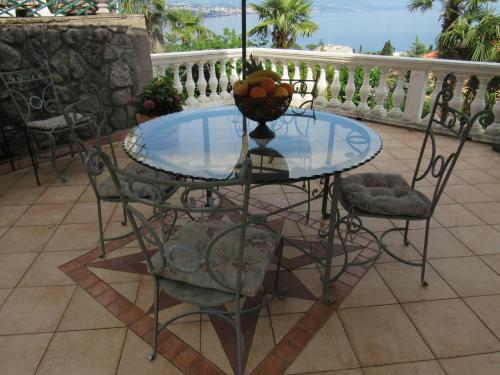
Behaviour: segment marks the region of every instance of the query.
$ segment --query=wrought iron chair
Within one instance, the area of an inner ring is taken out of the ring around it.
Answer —
[[[290,107],[289,115],[296,115],[309,117],[316,118],[314,104],[317,94],[317,88],[319,77],[318,73],[315,78],[311,79],[299,79],[290,81],[293,89],[293,96],[300,96],[299,100],[301,101],[300,105]],[[292,100],[292,104],[294,103]]]
[[[494,121],[493,113],[489,110],[484,110],[473,115],[468,115],[450,107],[450,102],[453,96],[452,88],[446,87],[438,94],[430,116],[430,120],[425,135],[411,184],[410,186],[401,175],[395,174],[373,173],[364,173],[348,176],[342,180],[340,202],[349,214],[340,221],[347,224],[347,232],[356,231],[362,228],[372,236],[377,237],[373,233],[362,227],[361,217],[366,217],[401,220],[405,220],[405,226],[386,230],[377,239],[382,250],[400,262],[413,266],[421,267],[421,285],[428,286],[425,276],[430,220],[455,166],[473,125],[477,122],[485,128]],[[409,246],[408,233],[410,221],[426,221],[424,244],[421,261],[411,261],[403,259],[387,248],[383,241],[386,235],[395,231],[404,231],[404,244]],[[443,153],[438,153],[434,131],[435,126],[456,138],[456,147],[447,155]],[[416,189],[416,183],[426,178],[434,180],[434,190],[430,199],[425,195]],[[374,258],[363,262],[374,261],[380,252]]]
[[[72,145],[70,141],[70,152],[62,155],[56,155],[57,139],[66,136],[77,129],[93,126],[87,117],[79,113],[72,113],[59,102],[49,65],[46,60],[42,67],[15,71],[5,72],[0,73],[0,78],[14,104],[26,130],[29,146],[33,153],[32,158],[35,175],[38,185],[40,185],[38,173],[38,157],[35,139],[39,137],[45,139],[50,149],[50,158],[54,169],[58,177],[64,182],[56,162],[57,157],[73,154]]]
[[[107,155],[94,149],[86,158],[86,169],[94,176],[100,175],[105,167],[109,170],[143,254],[149,271],[154,281],[154,305],[153,350],[148,359],[152,360],[156,357],[158,333],[172,322],[182,317],[195,314],[209,314],[222,319],[236,330],[238,374],[243,374],[244,339],[241,324],[241,315],[251,311],[255,311],[269,302],[246,310],[241,307],[241,299],[253,296],[260,292],[267,271],[273,256],[277,255],[277,266],[279,271],[282,249],[282,239],[265,228],[257,227],[248,212],[251,172],[248,160],[241,164],[236,178],[230,180],[209,182],[165,181],[135,174],[117,168]],[[171,318],[158,326],[159,294],[161,290],[180,301],[195,305],[196,309]],[[226,188],[236,185],[244,189],[243,203],[230,202],[217,188]],[[140,202],[153,208],[156,220],[152,223],[131,204]],[[169,189],[183,189],[178,201],[167,200],[164,192]],[[147,199],[136,193],[143,184],[153,187],[152,193]],[[212,192],[208,207],[204,201],[193,196],[207,190]],[[275,274],[273,291],[277,291],[279,272]],[[181,227],[176,226],[178,218],[187,222]],[[222,307],[231,303],[235,310],[229,311]],[[222,221],[226,214],[233,222]]]

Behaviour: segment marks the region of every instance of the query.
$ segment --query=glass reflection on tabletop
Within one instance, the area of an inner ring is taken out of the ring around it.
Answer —
[[[290,181],[313,178],[351,169],[370,160],[380,151],[382,144],[378,134],[363,124],[345,117],[323,112],[316,111],[316,117],[295,114],[289,110],[283,117],[267,125],[276,133],[276,137],[268,142],[262,142],[251,138],[244,132],[243,117],[234,105],[207,109],[191,110],[168,115],[143,123],[132,130],[124,141],[124,148],[129,156],[139,162],[158,170],[197,179],[216,180],[231,178],[237,166],[249,152],[255,168],[260,164],[262,170],[268,168],[273,180]],[[249,133],[256,125],[255,121],[247,120]]]

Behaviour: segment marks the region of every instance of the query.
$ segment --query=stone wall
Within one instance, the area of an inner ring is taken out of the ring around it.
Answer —
[[[88,91],[88,84],[94,84],[100,88],[106,107],[109,123],[113,130],[120,129],[131,126],[135,123],[133,109],[129,104],[130,98],[152,78],[151,63],[144,18],[137,15],[103,15],[97,16],[63,17],[8,18],[0,18],[0,72],[40,66],[43,60],[48,59],[61,102],[65,104],[75,102]],[[0,126],[18,117],[13,106],[10,102],[4,89],[0,86]],[[15,152],[17,146],[11,145]]]

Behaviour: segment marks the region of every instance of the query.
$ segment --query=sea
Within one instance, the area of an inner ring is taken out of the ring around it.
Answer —
[[[436,1],[434,9],[425,13],[410,13],[406,7],[409,0],[314,0],[312,18],[319,26],[319,30],[309,37],[299,37],[297,41],[304,49],[307,44],[318,44],[321,39],[326,44],[332,44],[350,46],[358,53],[360,46],[363,52],[373,52],[381,50],[386,40],[390,40],[396,51],[407,51],[415,41],[416,35],[427,46],[436,44],[436,38],[441,28],[439,18],[441,3]],[[231,15],[227,16],[205,17],[203,23],[211,30],[220,34],[225,27],[241,30],[241,19],[239,15]],[[183,0],[184,3],[203,5],[217,5],[237,7],[240,1],[236,0]],[[254,14],[247,14],[247,31],[258,23],[258,16]],[[247,3],[260,2],[248,0]]]

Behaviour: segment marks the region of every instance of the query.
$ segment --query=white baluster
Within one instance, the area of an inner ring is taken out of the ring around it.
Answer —
[[[317,96],[316,103],[321,107],[325,107],[328,103],[327,97],[327,93],[328,83],[326,77],[326,65],[322,64],[320,68],[321,69],[319,78],[317,86]]]
[[[239,78],[237,70],[237,59],[231,59],[231,66],[232,64],[231,71],[230,82],[232,86],[237,80],[238,82]]]
[[[405,70],[400,70],[398,76],[397,84],[392,94],[392,98],[393,106],[391,110],[389,111],[388,116],[395,118],[399,118],[403,115],[400,107],[403,100],[405,94],[404,90]]]
[[[332,95],[332,99],[329,103],[329,107],[336,108],[340,107],[341,103],[338,98],[341,88],[339,76],[340,76],[340,72],[335,67],[334,71],[334,75],[330,90]]]
[[[291,105],[295,107],[299,107],[303,102],[304,101],[301,93],[295,93],[293,96]],[[301,62],[300,61],[296,61],[295,63],[294,61],[294,70],[293,81],[296,82],[300,80],[301,80],[300,73],[300,66]],[[293,87],[294,91],[297,90],[301,91],[300,90],[302,86],[298,84]]]
[[[200,94],[198,99],[199,103],[205,103],[209,100],[206,93],[207,83],[204,72],[204,63],[205,62],[201,61],[197,63],[198,67],[198,77],[197,86]]]
[[[495,104],[493,108],[493,112],[495,116],[495,120],[494,121],[491,125],[487,127],[485,133],[490,137],[494,139],[492,140],[497,141],[494,143],[500,143],[500,99],[498,99]]]
[[[462,94],[465,83],[465,79],[470,78],[464,75],[456,75],[456,81],[453,94],[453,97],[449,103],[450,107],[451,107],[457,110],[461,110],[463,102],[463,98]]]
[[[354,66],[350,66],[348,67],[349,71],[348,80],[346,85],[345,88],[345,101],[342,105],[342,109],[346,110],[347,111],[354,111],[356,107],[352,99],[354,95],[355,91],[355,72],[356,68]]]
[[[313,89],[314,85],[313,78],[313,74],[312,67],[309,62],[308,64],[307,62],[307,72],[306,77],[307,83],[306,81],[307,92],[308,92],[304,97],[304,101],[308,101],[313,99],[313,95],[311,93]]]
[[[180,64],[174,64],[172,67],[174,75],[174,83],[178,93],[181,95],[183,92],[183,86],[181,81],[179,72],[180,66]]]
[[[296,61],[295,63],[294,61],[294,69],[293,80],[295,80],[296,81],[301,79],[300,74],[300,66],[301,62],[300,61]]]
[[[221,74],[219,80],[219,84],[221,88],[221,98],[224,100],[228,99],[232,96],[228,93],[228,85],[229,79],[227,73],[227,60],[223,59],[225,60],[221,60]]]
[[[97,11],[96,9],[96,14],[109,14],[108,1],[104,0],[97,0],[96,3]]]
[[[420,121],[420,125],[427,126],[430,120],[431,113],[438,94],[441,92],[443,84],[444,78],[445,78],[447,74],[442,72],[437,72],[435,73],[436,79],[434,87],[434,88],[430,97],[430,112]]]
[[[198,100],[194,97],[196,87],[196,83],[194,81],[192,74],[193,63],[187,63],[186,66],[187,73],[186,84],[186,88],[188,96],[186,103],[189,105],[194,105],[198,103]]]
[[[283,70],[282,79],[281,79],[283,83],[289,83],[290,79],[289,74],[288,62],[286,61],[282,63],[283,65]]]
[[[208,85],[209,83],[210,92],[211,92],[209,100],[212,101],[216,101],[220,100],[219,94],[217,92],[218,84],[218,80],[216,74],[216,66],[217,60],[211,60],[209,61],[210,67],[210,75]]]
[[[486,107],[486,103],[485,98],[487,85],[490,79],[489,77],[483,76],[478,75],[477,78],[479,82],[478,89],[473,101],[470,106],[470,113],[472,117],[477,113],[484,110]],[[480,125],[478,120],[477,119],[471,128],[470,135],[481,135],[484,131]]]
[[[356,112],[363,116],[369,113],[371,109],[368,104],[368,99],[371,92],[370,81],[371,67],[363,67],[363,80],[362,84],[360,88],[360,102],[357,108],[356,107]]]
[[[277,70],[276,61],[274,60],[270,60],[271,64],[271,70],[275,72],[277,72]]]
[[[379,84],[375,92],[375,96],[376,104],[372,111],[372,114],[377,117],[384,117],[388,114],[384,106],[384,102],[387,96],[387,92],[388,92],[386,84],[386,80],[387,70],[385,69],[380,69],[381,72]]]

